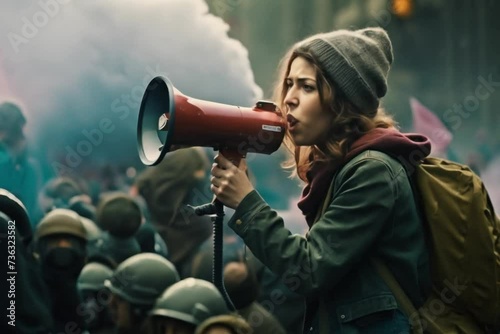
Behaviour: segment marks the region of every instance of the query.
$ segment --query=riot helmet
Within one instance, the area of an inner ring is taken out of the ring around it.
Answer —
[[[171,318],[186,322],[197,326],[210,317],[228,313],[229,310],[223,297],[215,285],[208,281],[190,277],[182,280],[165,290],[163,294],[159,297],[149,315]]]
[[[122,262],[116,269],[112,277],[104,282],[105,286],[112,292],[132,304],[138,306],[152,306],[157,298],[166,288],[179,281],[179,275],[174,265],[164,257],[154,253],[140,253],[129,258]]]

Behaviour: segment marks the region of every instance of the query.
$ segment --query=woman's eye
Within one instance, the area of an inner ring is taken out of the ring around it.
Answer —
[[[304,85],[303,87],[306,92],[309,92],[314,91],[315,87],[310,85]]]

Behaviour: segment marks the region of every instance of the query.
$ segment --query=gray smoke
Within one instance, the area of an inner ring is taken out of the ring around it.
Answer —
[[[183,94],[201,99],[243,106],[252,106],[262,95],[262,91],[255,83],[246,48],[239,42],[228,37],[229,26],[219,18],[208,13],[208,7],[203,0],[43,0],[34,1],[10,0],[1,4],[0,41],[1,58],[0,69],[0,98],[21,101],[28,118],[28,136],[33,144],[47,156],[52,167],[76,169],[83,165],[104,163],[108,161],[115,163],[138,161],[136,146],[136,124],[140,101],[148,82],[156,75],[166,75]]]

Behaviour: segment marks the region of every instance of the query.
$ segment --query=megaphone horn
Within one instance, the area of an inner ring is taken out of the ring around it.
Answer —
[[[245,157],[247,152],[270,154],[277,150],[281,145],[285,132],[287,124],[274,103],[267,101],[258,101],[254,107],[249,108],[196,99],[185,95],[178,91],[166,77],[157,76],[149,83],[143,96],[138,117],[137,140],[138,153],[143,164],[151,166],[159,163],[169,151],[178,146],[195,146],[212,147],[216,150],[227,152],[233,156],[233,160]]]

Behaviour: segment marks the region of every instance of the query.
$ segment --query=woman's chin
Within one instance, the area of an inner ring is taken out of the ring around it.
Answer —
[[[292,135],[291,137],[293,141],[295,146],[305,146],[304,141],[299,137],[301,136],[296,136]]]

